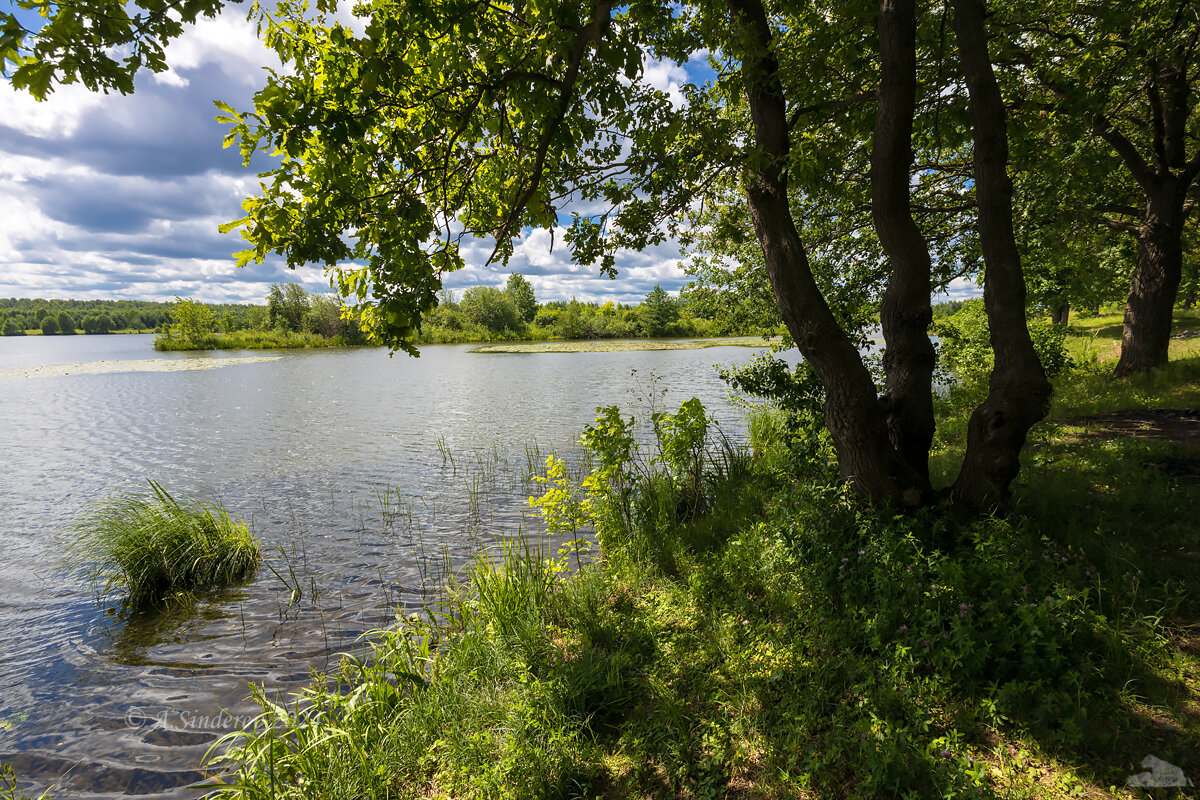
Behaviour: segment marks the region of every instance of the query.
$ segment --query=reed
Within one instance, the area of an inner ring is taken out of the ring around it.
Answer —
[[[216,501],[197,498],[176,498],[157,482],[149,481],[149,491],[132,492],[98,504],[74,526],[74,540],[68,551],[68,562],[79,569],[99,596],[122,590],[131,606],[157,605],[194,590],[233,584],[252,577],[261,561],[261,551],[244,522],[233,517]]]

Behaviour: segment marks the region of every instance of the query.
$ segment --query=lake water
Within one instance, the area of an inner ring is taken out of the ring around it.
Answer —
[[[251,682],[276,692],[299,689],[313,671],[327,668],[365,632],[389,624],[399,610],[420,608],[441,578],[444,563],[460,564],[487,542],[532,526],[524,507],[528,466],[551,452],[568,453],[599,405],[617,404],[632,414],[654,404],[669,411],[695,395],[733,432],[742,414],[730,405],[712,364],[742,362],[757,352],[746,348],[564,354],[471,354],[469,346],[426,346],[419,360],[371,349],[187,354],[155,354],[150,336],[0,337],[0,759],[37,791],[53,786],[53,797],[184,797],[211,743],[257,709],[246,699]],[[128,619],[63,570],[61,558],[70,525],[91,502],[144,485],[148,478],[176,491],[210,491],[251,524],[271,565],[302,588],[301,602],[291,603],[291,590],[265,566],[252,583],[164,613]],[[211,366],[216,358],[280,356],[275,359],[184,371],[97,371],[96,362],[163,361],[149,366]]]

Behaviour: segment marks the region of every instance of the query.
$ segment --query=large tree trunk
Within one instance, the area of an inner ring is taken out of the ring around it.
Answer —
[[[789,205],[787,174],[790,147],[784,95],[776,60],[770,51],[771,29],[760,0],[727,0],[736,26],[743,32],[747,50],[742,62],[756,144],[763,157],[748,175],[747,198],[756,234],[762,248],[768,274],[781,314],[802,355],[819,375],[826,393],[825,416],[837,453],[840,470],[857,493],[872,499],[917,506],[925,499],[927,481],[903,463],[893,448],[872,379],[853,343],[838,324],[815,281]]]
[[[967,449],[962,469],[950,492],[957,505],[973,512],[999,508],[1007,502],[1011,482],[1019,473],[1021,452],[1029,429],[1045,416],[1052,390],[1034,349],[1026,323],[1026,295],[1024,278],[1012,225],[1012,184],[1007,172],[1008,150],[1006,113],[988,53],[983,0],[954,0],[954,21],[963,72],[970,97],[973,118],[974,172],[980,242],[985,262],[984,298],[995,361],[986,400],[973,411],[968,427]]]
[[[917,474],[928,480],[928,456],[935,429],[932,395],[932,377],[936,353],[927,333],[931,320],[931,263],[926,241],[912,217],[910,199],[913,153],[911,143],[917,88],[914,0],[881,0],[878,28],[881,62],[871,166],[872,212],[876,232],[889,258],[891,275],[881,303],[880,318],[886,348],[883,359],[886,379],[883,401],[890,440],[901,459]]]
[[[1115,373],[1119,377],[1163,366],[1167,363],[1173,311],[1181,281],[1183,264],[1182,235],[1186,189],[1169,173],[1155,178],[1155,189],[1148,198],[1146,216],[1139,232],[1136,262],[1125,311],[1121,353]]]
[[[1182,240],[1187,192],[1200,173],[1200,148],[1187,158],[1187,128],[1194,96],[1187,73],[1193,58],[1190,46],[1163,61],[1148,59],[1149,78],[1146,87],[1152,137],[1151,157],[1148,161],[1108,118],[1100,114],[1095,121],[1095,132],[1115,150],[1144,194],[1146,212],[1135,232],[1138,242],[1137,256],[1125,312],[1121,355],[1114,374],[1121,377],[1167,364],[1173,310],[1182,276]]]
[[[1053,324],[1060,325],[1066,327],[1069,322],[1070,305],[1068,301],[1065,300],[1055,305],[1051,312],[1051,319]]]

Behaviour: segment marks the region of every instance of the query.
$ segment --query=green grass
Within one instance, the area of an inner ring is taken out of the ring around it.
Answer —
[[[1120,355],[1120,345],[1123,327],[1123,315],[1119,310],[1093,317],[1072,315],[1068,328],[1067,347],[1072,358],[1083,363],[1115,361]],[[1173,337],[1168,350],[1171,359],[1200,356],[1200,309],[1176,309],[1173,316]]]
[[[767,347],[772,341],[761,337],[735,337],[733,338],[709,339],[660,340],[651,339],[639,340],[575,340],[540,342],[526,342],[484,346],[473,349],[471,353],[562,353],[700,349],[724,346]]]
[[[237,583],[252,577],[261,561],[260,549],[243,522],[234,518],[216,502],[194,498],[178,499],[153,481],[148,491],[130,493],[97,505],[76,524],[68,561],[79,567],[98,595],[122,591],[131,607],[154,606],[197,590]]]
[[[1008,518],[956,523],[934,512],[906,517],[848,502],[829,465],[791,457],[783,420],[753,420],[753,454],[724,445],[705,464],[703,515],[682,501],[691,488],[657,462],[626,464],[583,493],[601,526],[602,555],[577,569],[570,553],[543,554],[519,541],[481,558],[433,617],[407,620],[379,636],[370,658],[348,661],[286,707],[267,704],[255,728],[232,737],[213,769],[227,771],[219,795],[255,798],[619,798],[1132,797],[1123,782],[1151,752],[1200,778],[1200,550],[1194,525],[1200,486],[1169,479],[1146,463],[1180,452],[1169,442],[1076,435],[1064,422],[1081,409],[1118,408],[1137,396],[1174,404],[1194,397],[1200,365],[1190,359],[1144,384],[1097,380],[1088,372],[1058,380],[1058,397],[1075,398],[1035,431]],[[950,425],[943,446],[961,447]]]

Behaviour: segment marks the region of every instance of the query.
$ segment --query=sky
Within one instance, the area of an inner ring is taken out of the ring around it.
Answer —
[[[41,104],[0,80],[0,297],[169,300],[178,295],[213,302],[263,302],[270,283],[295,280],[311,291],[329,291],[329,281],[318,267],[288,270],[279,258],[237,269],[231,254],[245,246],[237,233],[220,234],[219,224],[242,216],[240,202],[257,187],[257,173],[269,168],[265,160],[244,167],[236,148],[222,149],[224,127],[213,120],[218,99],[244,110],[265,79],[264,67],[279,67],[239,9],[227,9],[215,19],[203,19],[167,48],[170,72],[139,74],[133,95],[97,94],[77,86],[60,87]],[[444,284],[455,291],[474,285],[502,286],[512,271],[527,275],[540,301],[571,298],[638,303],[656,283],[674,293],[688,280],[679,267],[679,250],[673,243],[619,254],[617,280],[600,277],[597,268],[571,264],[561,228],[552,251],[547,230],[530,231],[518,242],[509,265],[483,265],[491,251],[490,239],[463,242],[468,268],[444,277]],[[689,72],[671,62],[646,64],[646,80],[676,97]]]

